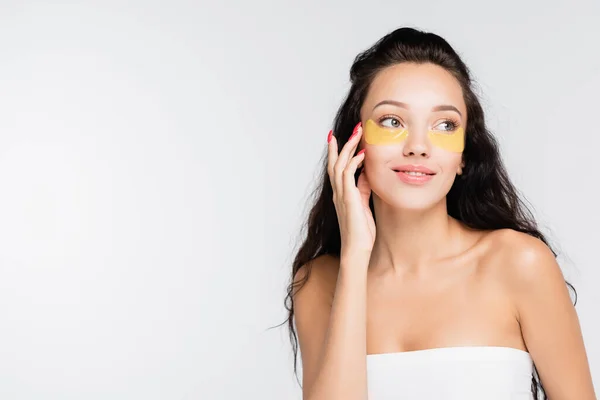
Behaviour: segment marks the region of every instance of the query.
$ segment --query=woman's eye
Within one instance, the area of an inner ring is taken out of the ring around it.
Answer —
[[[387,117],[380,120],[380,124],[385,127],[390,128],[401,128],[402,124],[400,120],[396,118],[391,117]]]
[[[447,120],[449,121],[444,121],[437,125],[437,127],[441,127],[441,130],[444,131],[450,132],[455,130],[456,128],[457,130],[458,125],[452,121],[451,121]]]

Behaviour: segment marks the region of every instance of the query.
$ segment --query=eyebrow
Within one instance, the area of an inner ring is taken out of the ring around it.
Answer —
[[[410,108],[408,104],[402,102],[391,100],[385,100],[380,102],[373,107],[373,110],[379,106],[386,104],[395,105],[395,106],[409,110]],[[439,106],[435,106],[430,110],[435,112],[440,111],[454,111],[459,114],[462,119],[462,114],[455,106],[449,105],[437,105]]]

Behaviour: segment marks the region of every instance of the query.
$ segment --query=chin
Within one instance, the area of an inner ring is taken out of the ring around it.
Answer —
[[[435,208],[439,203],[439,201],[425,199],[421,198],[422,199],[397,199],[392,206],[397,209],[401,210],[420,211],[426,211]]]
[[[387,193],[379,196],[384,203],[389,207],[399,210],[424,211],[434,208],[446,199],[444,196],[440,197],[423,191],[411,191],[403,190],[392,193]]]

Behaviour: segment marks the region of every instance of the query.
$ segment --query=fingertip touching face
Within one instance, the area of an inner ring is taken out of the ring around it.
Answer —
[[[361,109],[361,119],[363,130],[360,147],[366,149],[365,167],[369,182],[374,192],[387,203],[403,208],[420,209],[431,207],[445,198],[457,175],[461,173],[467,116],[462,89],[456,78],[442,67],[432,64],[401,63],[382,70],[374,79]]]

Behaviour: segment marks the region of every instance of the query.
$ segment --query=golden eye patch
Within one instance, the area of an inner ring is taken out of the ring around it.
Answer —
[[[387,145],[398,144],[407,139],[409,133],[406,128],[391,128],[379,126],[375,121],[368,119],[364,127],[363,132],[365,140],[368,144],[377,145]],[[434,146],[453,152],[462,152],[464,149],[464,129],[461,127],[450,133],[429,130],[428,134],[428,138]]]
[[[404,128],[391,128],[379,126],[374,120],[368,119],[363,129],[363,132],[365,140],[368,144],[379,145],[384,145],[397,144],[402,142],[408,137],[408,131]]]
[[[465,137],[463,128],[459,126],[455,131],[451,133],[447,133],[436,131],[429,131],[428,136],[430,140],[433,145],[452,152],[462,152],[464,148]]]

